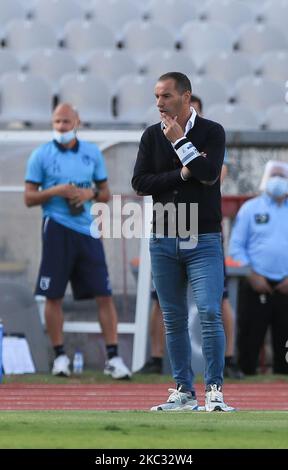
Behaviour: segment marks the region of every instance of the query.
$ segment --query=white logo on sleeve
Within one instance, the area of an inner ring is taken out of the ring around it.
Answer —
[[[50,277],[46,277],[42,276],[40,279],[40,288],[45,291],[46,290],[48,290],[50,285],[51,278]]]

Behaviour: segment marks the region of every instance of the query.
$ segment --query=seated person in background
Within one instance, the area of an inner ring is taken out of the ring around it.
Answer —
[[[240,283],[239,295],[237,344],[239,357],[239,364],[244,373],[250,375],[256,374],[259,359],[259,355],[268,327],[271,326],[273,357],[273,373],[288,374],[287,348],[288,328],[288,163],[269,161],[266,166],[260,187],[261,194],[243,204],[237,215],[231,235],[229,251],[232,258],[251,268],[249,276]]]
[[[76,132],[80,122],[78,114],[69,104],[63,103],[58,105],[53,114],[53,140],[35,149],[29,158],[25,180],[25,202],[28,207],[41,205],[43,210],[42,249],[42,258],[35,293],[46,297],[45,310],[46,327],[55,353],[52,374],[59,376],[70,376],[69,360],[64,348],[62,303],[68,282],[71,281],[74,298],[78,300],[96,298],[99,310],[99,320],[105,341],[108,358],[105,365],[104,374],[110,375],[115,379],[129,378],[132,374],[118,355],[117,326],[117,314],[112,295],[102,242],[98,233],[91,236],[90,229],[93,220],[90,211],[92,202],[108,202],[110,195],[103,155],[96,145],[77,138]]]

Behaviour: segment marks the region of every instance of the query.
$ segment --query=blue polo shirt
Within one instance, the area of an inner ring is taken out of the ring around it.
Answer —
[[[229,253],[231,257],[245,265],[250,265],[255,272],[269,279],[278,281],[288,276],[288,199],[280,207],[268,194],[264,193],[262,195],[252,199],[243,204],[238,213],[236,219],[231,235],[229,249]]]
[[[28,160],[25,181],[28,182],[39,184],[43,190],[50,188],[56,185],[72,183],[81,188],[90,188],[94,182],[99,183],[107,180],[107,175],[103,155],[94,143],[78,140],[75,146],[71,149],[67,149],[53,140],[35,149]],[[90,226],[93,220],[89,212],[93,201],[86,201],[84,204],[84,211],[79,215],[71,215],[69,209],[68,203],[64,198],[56,196],[51,198],[45,203],[42,206],[44,217],[48,216],[60,224],[71,229],[86,235],[90,235]]]

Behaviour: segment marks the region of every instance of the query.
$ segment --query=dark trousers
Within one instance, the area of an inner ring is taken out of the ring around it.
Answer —
[[[237,337],[238,359],[239,365],[245,374],[250,375],[255,374],[258,365],[259,355],[268,327],[271,326],[273,357],[273,373],[284,374],[288,374],[288,363],[286,360],[286,353],[288,358],[288,296],[275,291],[272,295],[262,296],[262,302],[259,294],[253,290],[247,280],[240,281],[238,309],[238,330]]]

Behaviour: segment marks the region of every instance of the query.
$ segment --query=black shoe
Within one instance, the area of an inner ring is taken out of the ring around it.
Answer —
[[[232,363],[228,365],[225,365],[224,370],[224,377],[234,379],[240,380],[244,378],[245,377],[242,371],[238,368],[237,364],[233,363]]]
[[[151,359],[145,363],[143,367],[136,372],[136,373],[147,374],[162,374],[162,368],[161,364],[156,363],[152,360]]]

